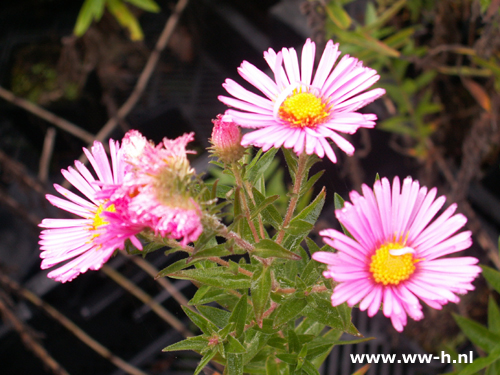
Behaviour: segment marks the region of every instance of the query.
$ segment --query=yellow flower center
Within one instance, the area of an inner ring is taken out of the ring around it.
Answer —
[[[402,281],[407,280],[415,271],[415,265],[419,260],[414,258],[412,253],[407,253],[400,255],[392,255],[389,251],[402,249],[406,247],[405,245],[398,243],[387,243],[380,247],[371,258],[370,271],[372,274],[375,282],[385,285],[397,285]]]
[[[296,92],[281,103],[279,110],[279,114],[280,118],[289,123],[293,127],[298,127],[302,128],[306,127],[313,128],[324,121],[329,116],[331,108],[319,98],[310,92]]]
[[[112,204],[105,208],[104,209],[104,204],[101,204],[98,208],[96,212],[93,220],[93,224],[91,226],[91,230],[95,230],[100,227],[100,226],[109,224],[102,216],[103,211],[104,212],[115,212],[116,210],[114,205]],[[100,234],[96,234],[95,237],[96,237]]]

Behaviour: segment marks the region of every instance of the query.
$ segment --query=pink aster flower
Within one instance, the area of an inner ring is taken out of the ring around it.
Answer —
[[[186,155],[192,151],[186,150],[187,144],[195,138],[193,133],[186,134],[174,140],[165,138],[159,145],[155,146],[137,131],[133,130],[127,133],[123,141],[122,151],[124,160],[127,164],[126,168],[128,172],[124,178],[123,183],[115,188],[102,191],[98,196],[109,201],[115,208],[114,212],[107,212],[104,216],[113,230],[102,236],[101,241],[111,240],[112,233],[119,232],[123,237],[138,233],[149,228],[157,235],[180,240],[184,245],[197,239],[203,230],[201,222],[201,209],[191,195],[188,188],[192,178],[194,171],[190,166]]]
[[[242,137],[241,132],[237,124],[232,121],[232,119],[227,116],[218,115],[216,119],[213,121],[214,125],[212,133],[211,143],[214,144],[212,148],[216,156],[224,163],[229,163],[238,161],[244,154],[245,148],[241,146],[241,141]]]
[[[335,63],[340,54],[338,44],[328,41],[313,78],[315,54],[315,44],[309,38],[303,47],[300,67],[296,51],[292,48],[283,48],[278,54],[271,48],[263,55],[274,75],[274,81],[264,73],[245,60],[238,69],[240,75],[265,95],[261,96],[247,90],[231,79],[226,79],[223,86],[232,97],[219,96],[219,100],[238,110],[227,110],[226,114],[232,117],[240,127],[258,129],[243,136],[242,145],[254,145],[266,150],[272,147],[278,148],[282,146],[293,149],[298,156],[305,151],[309,155],[314,153],[321,157],[327,156],[334,164],[337,159],[326,138],[331,139],[338,147],[349,155],[353,154],[354,148],[340,133],[354,134],[358,128],[374,128],[376,118],[375,114],[362,114],[355,111],[384,94],[386,90],[379,88],[364,92],[380,78],[375,70],[365,67],[355,58],[345,55],[334,68]]]
[[[434,309],[439,309],[448,302],[459,302],[458,295],[474,289],[471,283],[482,270],[476,264],[478,260],[472,257],[440,258],[469,248],[472,243],[470,231],[455,233],[466,224],[466,216],[454,213],[457,207],[454,203],[439,216],[434,218],[445,202],[445,197],[436,198],[437,188],[428,190],[409,177],[404,180],[401,189],[400,180],[396,177],[391,188],[389,181],[385,178],[375,183],[373,190],[363,184],[361,195],[354,191],[350,195],[352,203],[346,202],[344,208],[336,211],[336,216],[353,238],[333,229],[327,229],[320,232],[327,244],[337,249],[337,253],[315,252],[312,258],[329,266],[323,275],[338,282],[331,298],[333,307],[345,302],[351,307],[358,303],[361,310],[368,310],[369,317],[375,315],[383,302],[383,314],[390,318],[395,329],[401,332],[406,324],[408,315],[417,321],[424,317],[419,299]]]
[[[65,261],[70,261],[50,272],[47,276],[58,281],[67,282],[90,269],[97,270],[106,262],[117,248],[123,248],[124,242],[128,237],[118,236],[114,233],[109,233],[110,229],[104,216],[105,212],[113,212],[115,207],[107,204],[106,200],[96,198],[96,194],[101,190],[101,186],[121,184],[124,174],[124,165],[122,161],[119,143],[110,139],[111,167],[103,145],[99,142],[95,141],[91,151],[83,149],[97,175],[97,181],[92,175],[85,165],[79,161],[75,161],[75,169],[71,167],[61,171],[64,177],[88,199],[83,198],[56,184],[54,186],[57,192],[61,194],[65,199],[51,195],[45,196],[53,205],[80,217],[76,219],[44,219],[39,226],[46,229],[40,233],[41,256],[42,260],[41,268],[46,269]],[[98,240],[104,233],[113,239],[104,243]]]

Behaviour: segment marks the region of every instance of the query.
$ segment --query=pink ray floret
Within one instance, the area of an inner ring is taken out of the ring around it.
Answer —
[[[466,224],[467,218],[461,214],[455,214],[456,204],[451,205],[440,215],[436,217],[446,201],[444,197],[436,198],[437,189],[428,190],[409,177],[404,180],[402,186],[396,176],[391,189],[390,182],[385,178],[376,182],[373,190],[363,184],[362,195],[354,191],[350,194],[351,202],[346,202],[343,208],[336,211],[336,216],[353,238],[331,228],[320,232],[325,242],[337,250],[337,252],[315,252],[311,258],[328,265],[324,276],[338,282],[331,297],[334,306],[347,302],[351,307],[359,303],[359,309],[368,311],[369,316],[375,315],[383,304],[383,314],[390,318],[395,329],[401,332],[406,324],[408,315],[416,321],[424,318],[419,300],[438,310],[446,303],[459,301],[457,294],[464,294],[473,289],[472,281],[482,272],[475,257],[441,257],[467,249],[472,243],[470,231],[457,232]]]
[[[193,152],[186,149],[187,144],[195,138],[193,133],[186,134],[174,140],[166,139],[156,146],[135,130],[127,133],[123,140],[123,157],[127,165],[127,173],[121,185],[101,192],[98,197],[108,200],[115,208],[115,212],[106,212],[105,216],[113,230],[101,237],[102,241],[113,240],[110,233],[120,233],[121,236],[128,237],[132,234],[136,234],[148,229],[153,231],[155,235],[176,239],[180,239],[183,245],[196,240],[203,230],[201,222],[201,210],[199,206],[186,190],[194,170],[190,167],[187,154]]]
[[[61,198],[48,194],[47,198],[53,205],[80,217],[79,219],[44,219],[39,226],[45,229],[40,233],[41,268],[46,269],[67,261],[68,262],[48,273],[49,277],[61,282],[66,282],[89,270],[98,270],[110,257],[116,249],[124,247],[124,242],[129,236],[117,236],[117,233],[112,233],[102,215],[104,211],[109,210],[106,200],[97,198],[96,194],[101,191],[102,186],[115,186],[121,184],[124,176],[124,167],[121,150],[118,142],[110,140],[111,166],[102,144],[96,141],[90,151],[84,150],[97,176],[96,180],[91,173],[83,163],[75,160],[75,169],[71,167],[62,171],[63,176],[86,197],[84,198],[56,184],[54,186],[57,192],[65,198]],[[104,233],[114,240],[100,243],[99,239]]]
[[[315,53],[315,44],[308,38],[302,50],[300,67],[296,51],[292,48],[284,48],[277,54],[272,48],[264,53],[264,57],[274,75],[274,80],[245,60],[237,70],[242,78],[259,90],[264,96],[249,91],[233,80],[227,78],[223,86],[231,96],[219,96],[219,100],[234,109],[227,110],[226,115],[243,128],[257,129],[244,135],[242,139],[242,146],[254,145],[266,150],[283,146],[293,150],[298,155],[304,152],[317,155],[322,158],[326,155],[332,162],[336,162],[337,158],[327,139],[331,139],[340,149],[350,155],[354,153],[354,146],[338,133],[354,134],[359,128],[374,128],[377,117],[373,114],[362,114],[355,111],[385,94],[385,89],[377,88],[366,92],[379,78],[375,70],[363,66],[361,61],[346,55],[334,66],[341,53],[337,45],[329,40],[313,76]]]

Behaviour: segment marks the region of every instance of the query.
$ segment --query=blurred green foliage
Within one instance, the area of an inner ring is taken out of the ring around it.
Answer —
[[[160,9],[154,0],[85,0],[78,16],[74,30],[74,35],[81,37],[87,30],[93,21],[99,21],[106,9],[113,15],[120,25],[128,30],[131,40],[143,40],[143,33],[138,20],[125,3],[129,3],[138,8],[150,12],[159,12]]]

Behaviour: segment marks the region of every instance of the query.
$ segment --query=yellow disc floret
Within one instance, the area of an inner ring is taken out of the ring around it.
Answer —
[[[324,121],[330,115],[330,108],[322,100],[322,99],[309,92],[296,92],[285,100],[284,100],[279,109],[279,114],[280,118],[288,122],[293,127],[298,127],[302,128],[306,127],[313,128]]]
[[[389,252],[392,250],[397,250],[405,248],[405,245],[398,243],[387,243],[378,248],[375,253],[371,258],[370,271],[372,274],[375,282],[385,285],[397,285],[402,281],[407,280],[415,271],[415,264],[419,260],[414,258],[412,253],[406,253],[402,255],[393,255]]]
[[[103,225],[107,225],[108,223],[109,222],[105,221],[101,214],[104,212],[115,212],[115,206],[112,204],[106,207],[105,208],[105,204],[101,204],[98,208],[94,216],[93,223],[91,226],[91,230],[95,230],[101,226]],[[98,234],[94,235],[98,237]]]

